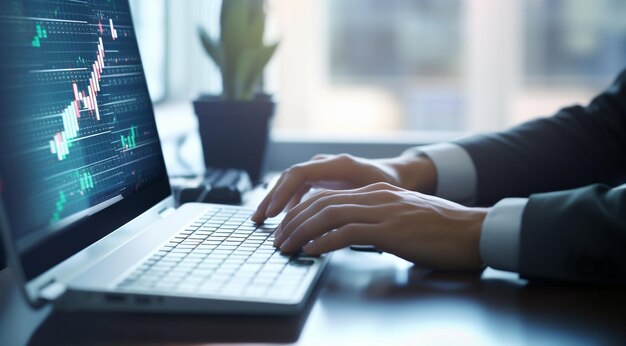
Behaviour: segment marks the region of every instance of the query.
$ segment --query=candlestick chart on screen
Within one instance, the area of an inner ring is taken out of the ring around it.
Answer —
[[[0,96],[3,105],[0,138],[2,149],[2,190],[23,195],[8,207],[28,215],[19,229],[32,230],[53,226],[67,218],[99,205],[124,197],[157,179],[163,173],[159,142],[131,19],[128,15],[128,1],[100,0],[75,1],[3,0],[0,4]]]

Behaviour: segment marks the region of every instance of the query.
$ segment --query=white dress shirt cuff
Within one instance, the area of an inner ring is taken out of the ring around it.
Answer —
[[[452,143],[441,143],[437,144],[408,148],[403,155],[416,155],[423,154],[429,157],[433,162],[436,168],[437,174],[437,181],[436,196],[445,199],[469,205],[474,204],[477,186],[477,177],[475,165],[467,151],[460,146]]]
[[[480,253],[483,263],[493,268],[502,270],[513,271],[517,271],[519,267],[519,250],[523,211],[529,199],[524,198],[507,198],[498,202],[490,211],[484,221],[482,228],[480,240]]]

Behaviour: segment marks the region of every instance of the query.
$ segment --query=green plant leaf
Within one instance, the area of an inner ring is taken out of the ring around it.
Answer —
[[[222,78],[223,94],[223,98],[229,100],[236,99],[236,83],[237,83],[235,79],[236,63],[237,56],[235,56],[231,59],[224,59],[223,64],[221,70]]]
[[[221,15],[221,42],[228,55],[235,54],[241,50],[246,41],[247,31],[247,27],[249,16],[249,12],[250,8],[248,4],[248,0],[223,0]]]
[[[243,89],[247,94],[252,95],[254,91],[254,89],[258,84],[262,78],[265,67],[275,52],[278,46],[278,43],[275,43],[268,46],[263,46],[256,49],[254,55],[254,63],[252,67],[249,71],[247,75]]]
[[[245,43],[247,23],[249,15],[248,0],[223,0],[221,15],[221,42],[223,53],[223,60],[222,73],[224,92],[224,97],[228,99],[235,99],[239,97],[239,91],[242,87],[237,84],[236,76],[242,49]]]
[[[241,100],[251,100],[253,97],[253,85],[252,91],[248,85],[248,80],[253,71],[256,67],[257,53],[258,55],[257,49],[249,48],[241,51],[235,71],[235,78],[234,80],[237,86],[236,89],[236,99]]]
[[[223,54],[220,46],[216,41],[212,40],[205,30],[201,28],[198,28],[199,37],[203,47],[205,51],[217,66],[220,68],[222,67]]]
[[[219,66],[222,74],[223,98],[228,99],[249,100],[253,98],[255,89],[262,77],[264,68],[273,55],[278,45],[278,43],[266,46],[262,43],[265,29],[265,21],[264,0],[223,0],[220,17],[221,39],[217,42],[213,40],[203,30],[199,30],[200,38],[206,52]]]
[[[249,16],[248,28],[247,29],[248,33],[246,43],[246,47],[259,47],[263,45],[263,39],[265,28],[265,21],[264,0],[249,0],[250,11]]]

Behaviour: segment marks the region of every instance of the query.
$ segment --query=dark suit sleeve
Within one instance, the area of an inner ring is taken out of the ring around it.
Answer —
[[[0,240],[0,270],[4,269],[6,266],[6,258],[4,252],[4,248],[1,237]]]
[[[477,192],[476,201],[478,205],[491,205],[506,197],[530,197],[523,213],[520,240],[518,268],[522,276],[532,278],[596,281],[626,281],[626,189],[614,188],[626,182],[626,71],[624,71],[607,91],[596,97],[587,107],[575,106],[562,109],[554,116],[528,122],[505,132],[471,137],[456,142],[469,153],[476,168],[477,180]]]
[[[523,277],[587,281],[626,281],[626,188],[616,188],[612,189],[605,185],[596,184],[590,186],[572,190],[532,195],[524,209],[520,239],[519,272]]]
[[[470,137],[455,142],[468,152],[474,162],[477,172],[477,187],[476,204],[481,205],[492,205],[501,199],[507,197],[527,197],[534,193],[562,190],[598,183],[615,186],[625,182],[626,170],[626,71],[624,71],[607,91],[595,98],[587,107],[575,106],[562,109],[554,116],[528,122],[504,132]]]

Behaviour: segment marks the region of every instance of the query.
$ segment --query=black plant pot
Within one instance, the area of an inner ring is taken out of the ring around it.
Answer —
[[[269,95],[259,95],[252,101],[227,101],[215,96],[200,96],[193,102],[198,121],[200,135],[203,148],[205,164],[207,167],[226,168],[237,168],[246,170],[253,182],[258,182],[263,172],[263,168],[269,135],[271,121],[275,108],[275,103]]]

